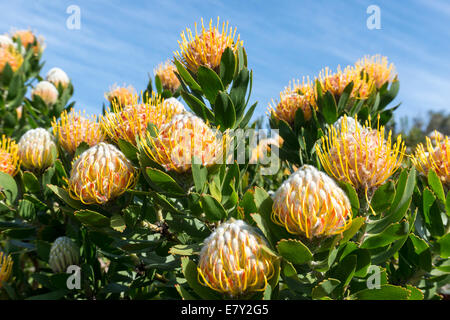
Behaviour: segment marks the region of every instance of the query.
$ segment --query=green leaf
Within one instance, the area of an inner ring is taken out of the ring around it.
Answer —
[[[216,98],[219,92],[224,90],[224,87],[219,77],[216,72],[209,68],[204,66],[199,66],[197,73],[197,79],[199,83],[206,98],[213,104],[216,100]]]
[[[330,270],[330,277],[340,280],[341,284],[338,286],[342,288],[342,289],[346,287],[350,282],[354,275],[356,268],[357,263],[357,259],[356,255],[349,255],[340,261],[340,262],[334,269]]]
[[[80,143],[77,147],[74,155],[74,159],[78,157],[80,155],[85,151],[89,149],[90,148],[88,144],[84,141]]]
[[[447,233],[447,234],[438,240],[440,256],[444,259],[446,259],[450,257],[450,233]]]
[[[118,145],[120,149],[129,160],[136,161],[138,160],[138,156],[137,155],[139,151],[138,150],[134,145],[127,141],[119,138]]]
[[[179,244],[174,246],[169,250],[170,255],[171,254],[186,256],[195,255],[199,253],[201,249],[200,245],[196,244],[188,244],[190,245],[183,244]]]
[[[230,93],[230,97],[236,110],[236,114],[239,115],[244,111],[245,105],[245,98],[249,83],[250,79],[250,71],[245,67],[238,73],[237,77],[233,80],[233,84]]]
[[[424,299],[424,295],[422,291],[414,286],[408,285],[406,287],[410,293],[409,297],[408,295],[408,300],[422,300]]]
[[[410,292],[405,288],[388,284],[382,285],[379,289],[373,288],[375,289],[367,289],[359,291],[352,295],[351,297],[355,299],[364,300],[407,300],[410,294]]]
[[[236,62],[234,53],[232,49],[228,47],[227,47],[222,54],[220,66],[220,77],[222,81],[224,87],[227,87],[231,82],[233,78],[236,65]]]
[[[2,172],[0,172],[0,191],[4,193],[7,199],[10,203],[13,203],[17,197],[18,193],[18,190],[17,185],[15,181],[12,176],[6,173]]]
[[[70,206],[75,209],[79,209],[82,207],[80,202],[71,198],[68,192],[64,189],[54,185],[48,184],[47,187],[52,191],[61,199]]]
[[[39,182],[37,178],[33,173],[29,171],[25,171],[24,173],[23,171],[23,182],[25,187],[28,192],[35,193],[39,192],[41,187]]]
[[[318,100],[319,105],[319,109],[322,114],[324,117],[327,124],[334,124],[337,120],[338,116],[336,102],[333,95],[328,91],[324,94],[323,98]]]
[[[227,214],[223,206],[213,197],[209,195],[202,195],[201,198],[201,205],[203,210],[204,210],[206,217],[209,221],[220,221],[226,218]]]
[[[85,210],[80,210],[75,212],[74,214],[77,219],[83,224],[88,226],[97,227],[106,227],[110,226],[110,219],[103,215],[97,212],[89,210],[83,209]]]
[[[201,92],[201,88],[199,85],[190,74],[184,67],[177,59],[174,59],[174,63],[176,67],[178,72],[181,77],[192,90],[199,92]]]
[[[388,209],[392,202],[394,198],[395,192],[395,187],[393,181],[390,180],[384,184],[377,189],[374,194],[371,201],[371,205],[374,210],[378,213],[380,213]]]
[[[336,287],[338,287],[341,282],[339,280],[331,278],[329,278],[324,280],[315,286],[312,291],[311,295],[313,299],[320,299],[326,297],[327,297],[333,292]]]
[[[450,218],[450,192],[448,192],[446,199],[445,205],[447,216],[449,216]]]
[[[231,99],[229,95],[225,92],[219,92],[215,101],[215,119],[216,125],[220,125],[222,131],[229,128],[233,128],[236,122],[236,113],[235,108]]]
[[[172,177],[158,169],[147,167],[146,172],[151,181],[162,191],[174,194],[184,194],[184,191]]]
[[[210,300],[220,300],[220,296],[213,290],[199,283],[198,279],[201,277],[198,273],[196,264],[187,257],[181,257],[182,265],[182,271],[186,280],[191,288],[193,289],[195,293],[203,299]]]
[[[429,170],[428,175],[428,183],[431,188],[438,198],[438,199],[444,203],[445,203],[445,196],[442,184],[439,178],[434,170]]]
[[[207,168],[203,166],[197,161],[192,160],[192,164],[191,166],[194,183],[197,192],[201,193],[204,189],[207,184],[207,180],[208,172]]]
[[[302,264],[306,263],[311,260],[313,256],[311,252],[301,241],[297,240],[280,240],[277,245],[277,249],[280,255],[284,258],[290,262],[294,264]]]
[[[352,238],[364,224],[365,222],[365,218],[363,217],[357,217],[352,220],[352,224],[351,225],[347,230],[342,233],[343,237],[341,241],[340,239],[340,244],[343,244],[352,239]]]
[[[182,90],[181,94],[183,99],[188,105],[195,114],[205,120],[212,121],[214,121],[214,115],[210,109],[206,107],[206,105],[196,97],[193,95]]]
[[[353,216],[355,216],[357,215],[359,211],[360,205],[357,192],[355,190],[351,184],[344,182],[342,183],[341,183],[346,191],[348,197],[352,208]]]
[[[391,225],[382,232],[378,234],[372,235],[365,239],[360,248],[365,248],[370,249],[382,247],[387,245],[403,237],[408,233],[408,229],[409,225],[405,222],[400,223],[396,223]]]
[[[120,214],[113,214],[111,218],[110,223],[111,228],[122,233],[126,228],[126,225],[124,220]]]

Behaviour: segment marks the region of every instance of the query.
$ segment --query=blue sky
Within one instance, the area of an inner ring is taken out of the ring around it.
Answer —
[[[153,76],[153,67],[172,56],[177,49],[181,31],[194,25],[202,17],[206,20],[220,18],[237,27],[249,58],[249,66],[254,71],[254,82],[252,100],[259,102],[255,114],[263,116],[272,98],[276,98],[292,78],[313,77],[325,66],[335,69],[338,65],[345,66],[353,63],[365,54],[382,54],[395,64],[401,85],[397,102],[403,102],[395,117],[426,117],[428,110],[450,110],[450,3],[444,0],[386,1],[322,1],[318,0],[302,1],[222,0],[96,1],[0,0],[0,33],[8,32],[13,28],[30,28],[44,37],[47,46],[44,53],[45,64],[42,75],[55,66],[64,69],[72,80],[75,90],[76,109],[84,109],[92,113],[100,113],[105,91],[113,84],[130,84],[140,91],[145,88],[149,73]],[[366,25],[368,5],[377,4],[381,10],[381,30],[369,30]],[[79,5],[81,12],[81,30],[70,30],[65,26],[69,14],[65,11],[69,5]]]

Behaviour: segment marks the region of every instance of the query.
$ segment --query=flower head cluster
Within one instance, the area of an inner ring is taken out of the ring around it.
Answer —
[[[46,76],[46,80],[51,83],[52,83],[57,89],[60,84],[63,88],[66,88],[70,82],[70,80],[68,76],[62,69],[55,67],[51,69],[50,69],[47,74]]]
[[[37,54],[42,52],[44,48],[43,42],[43,38],[41,36],[39,39],[35,36],[31,30],[20,30],[13,32],[15,33],[11,37],[16,41],[20,40],[21,43],[23,48],[27,49],[27,48],[31,47],[34,53]]]
[[[68,114],[65,110],[61,115],[58,123],[54,117],[52,122],[53,132],[57,138],[59,143],[65,150],[71,154],[74,154],[78,146],[83,142],[87,143],[91,147],[104,140],[104,134],[99,123],[98,124],[96,116],[86,117],[84,113],[72,111]]]
[[[222,28],[220,28],[219,19],[218,17],[216,26],[212,25],[212,19],[210,20],[209,29],[206,29],[203,23],[203,18],[201,21],[201,32],[197,33],[197,24],[195,24],[195,36],[189,28],[181,33],[182,41],[181,43],[179,40],[180,50],[175,53],[175,57],[181,61],[187,69],[196,74],[199,67],[204,66],[211,68],[217,72],[220,65],[221,58],[223,53],[227,47],[231,48],[235,54],[236,53],[238,46],[243,44],[241,43],[239,34],[236,41],[235,40],[236,29],[230,28],[228,27],[228,23],[222,22]]]
[[[47,81],[41,81],[33,88],[32,93],[33,99],[35,96],[39,96],[47,105],[55,104],[57,102],[59,94],[57,89],[56,88],[51,82]]]
[[[273,256],[267,253],[263,248],[266,244],[265,240],[243,221],[231,219],[227,222],[223,223],[205,240],[204,245],[201,251],[198,267],[199,280],[202,284],[231,297],[238,297],[250,293],[258,291],[262,291],[266,288],[268,281],[274,274]]]
[[[10,256],[9,255],[5,255],[4,253],[0,251],[0,288],[2,287],[2,283],[7,281],[11,275],[12,268],[13,262]]]
[[[142,144],[145,153],[154,161],[163,167],[167,170],[173,170],[180,173],[188,171],[191,167],[193,157],[203,165],[206,166],[212,165],[221,160],[224,154],[223,149],[223,138],[218,131],[211,128],[200,118],[192,114],[185,113],[177,115],[168,123],[161,127],[156,137],[152,136],[151,132],[147,132],[146,139],[143,139]]]
[[[280,187],[276,192],[274,196],[274,201],[272,209],[272,220],[277,224],[281,225],[290,233],[299,235],[309,239],[328,236],[341,233],[347,229],[351,224],[352,220],[352,214],[350,202],[343,190],[339,188],[335,182],[328,176],[324,173],[309,165],[304,165],[291,175]]]
[[[388,63],[388,59],[379,55],[375,55],[373,56],[366,56],[359,60],[355,65],[358,71],[363,71],[368,74],[369,79],[374,82],[377,89],[381,88],[386,82],[390,82],[394,80],[396,76],[394,65]]]
[[[79,157],[73,160],[72,167],[68,184],[68,191],[71,197],[81,201],[86,204],[103,204],[114,198],[124,193],[128,188],[134,184],[136,176],[135,169],[125,155],[113,145],[102,142],[83,152]]]
[[[53,272],[57,273],[66,272],[67,268],[71,265],[77,265],[79,261],[79,247],[69,238],[64,236],[56,239],[52,245],[50,250],[49,259],[49,264]]]
[[[2,74],[5,68],[6,64],[10,64],[9,65],[14,73],[16,71],[19,69],[23,62],[23,56],[17,51],[13,45],[9,45],[5,46],[0,46],[0,74]]]
[[[136,145],[136,136],[143,136],[147,130],[149,123],[153,124],[158,128],[172,119],[176,115],[185,111],[183,105],[177,100],[173,98],[164,101],[159,95],[154,95],[144,103],[134,103],[125,107],[117,104],[113,103],[113,110],[109,109],[104,116],[101,116],[101,124],[103,129],[111,139],[117,142],[122,139]]]
[[[31,170],[43,170],[52,165],[56,159],[57,155],[57,148],[54,141],[54,137],[49,132],[42,128],[28,130],[20,139],[18,145],[18,153],[21,164],[24,168]]]
[[[443,184],[450,188],[450,136],[445,136],[436,132],[433,136],[433,142],[428,136],[426,139],[426,148],[423,144],[419,144],[416,148],[415,155],[412,159],[413,163],[418,170],[426,176],[430,170],[434,170]]]
[[[19,168],[18,164],[19,160],[18,151],[18,145],[12,140],[4,135],[2,135],[0,142],[0,172],[3,172],[13,176],[16,174]]]
[[[357,119],[349,118],[345,116],[334,125],[330,127],[326,136],[321,138],[321,146],[317,145],[316,150],[320,160],[324,168],[327,172],[338,180],[352,184],[358,190],[368,190],[376,187],[384,183],[401,165],[405,150],[405,147],[400,135],[397,137],[397,141],[391,146],[391,136],[392,132],[389,132],[387,140],[385,140],[385,131],[384,127],[378,124],[376,129],[372,129],[370,119],[363,127],[358,123]]]
[[[176,92],[180,85],[180,82],[175,73],[176,69],[176,68],[169,60],[163,63],[162,63],[154,70],[154,74],[159,77],[160,80],[162,85],[163,89],[169,90],[172,94]]]
[[[312,108],[318,109],[315,100],[315,94],[313,85],[308,79],[307,81],[303,80],[303,82],[297,81],[290,82],[288,86],[280,94],[280,102],[274,103],[269,108],[270,112],[277,118],[285,121],[290,124],[294,124],[295,117],[297,110],[301,109],[303,113],[303,116],[306,121],[310,120],[312,116]]]
[[[105,98],[112,104],[114,103],[118,105],[123,107],[132,104],[136,104],[138,99],[138,96],[134,87],[130,85],[127,87],[120,87],[115,84],[109,89],[111,90],[105,93]]]

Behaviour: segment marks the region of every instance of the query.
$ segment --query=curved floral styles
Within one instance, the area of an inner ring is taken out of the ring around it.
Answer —
[[[269,255],[262,247],[267,245],[264,239],[254,231],[251,227],[241,220],[230,219],[229,221],[223,223],[205,240],[200,255],[198,266],[199,280],[202,284],[231,297],[237,297],[253,292],[262,291],[266,288],[268,281],[274,274],[273,256]]]
[[[272,209],[272,221],[282,226],[290,233],[302,236],[310,239],[329,236],[341,233],[347,229],[351,224],[352,220],[352,214],[350,202],[343,190],[339,188],[335,182],[328,176],[324,173],[309,165],[304,165],[292,174],[280,187],[276,192],[274,196],[274,201]]]
[[[114,198],[122,194],[130,187],[134,184],[136,177],[136,171],[129,160],[125,156],[124,154],[113,145],[102,142],[82,153],[78,158],[74,159],[68,182],[68,191],[71,197],[80,201],[86,204],[103,204]]]
[[[167,170],[173,170],[180,173],[188,171],[191,167],[193,156],[203,165],[208,166],[214,164],[221,160],[224,154],[223,141],[219,131],[211,128],[201,119],[195,115],[186,113],[175,116],[172,121],[162,126],[158,133],[157,137],[152,137],[151,133],[147,132],[146,139],[143,139],[142,144],[145,153],[154,161],[163,167]]]
[[[3,172],[13,176],[16,174],[19,169],[19,164],[18,146],[15,141],[10,138],[8,138],[3,134],[0,141],[0,172]]]
[[[104,140],[104,134],[101,129],[101,127],[97,120],[96,116],[86,117],[84,113],[73,111],[69,113],[65,111],[61,114],[59,122],[54,118],[52,122],[53,132],[62,148],[71,154],[74,154],[78,146],[83,142],[87,143],[91,147]]]
[[[450,187],[450,140],[449,136],[445,136],[437,132],[432,135],[432,138],[428,137],[426,139],[426,146],[419,144],[416,148],[415,154],[412,158],[412,161],[415,167],[422,173],[427,176],[430,170],[434,170],[442,183],[448,187]]]
[[[316,145],[316,150],[321,163],[328,174],[334,177],[338,180],[347,182],[354,186],[356,190],[368,190],[377,187],[385,182],[400,166],[402,162],[405,150],[404,141],[398,136],[396,141],[392,146],[391,139],[392,132],[389,133],[386,141],[385,138],[385,128],[378,124],[376,129],[371,128],[370,120],[363,126],[359,125],[356,119],[349,119],[345,115],[342,120],[338,120],[340,125],[330,127],[326,136],[321,138],[321,145]]]
[[[195,74],[200,66],[205,66],[217,71],[221,60],[222,54],[227,47],[229,47],[236,53],[238,46],[243,44],[238,34],[237,39],[235,41],[236,28],[228,27],[228,22],[223,22],[220,28],[219,17],[217,17],[217,26],[213,26],[213,20],[211,19],[209,23],[209,29],[206,29],[203,23],[203,18],[201,21],[201,29],[199,33],[197,29],[197,24],[195,24],[195,36],[189,28],[181,33],[182,41],[179,41],[180,51],[175,52],[175,57],[180,60],[186,68]]]

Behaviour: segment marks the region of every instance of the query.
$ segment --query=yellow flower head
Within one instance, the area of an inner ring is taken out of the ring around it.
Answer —
[[[322,86],[324,92],[329,91],[336,97],[340,97],[348,84],[353,81],[353,88],[350,96],[354,98],[365,99],[371,94],[374,88],[373,82],[368,79],[367,75],[361,76],[360,70],[350,66],[347,66],[343,71],[338,66],[337,72],[333,73],[329,68],[326,68],[321,71],[319,75],[319,80]]]
[[[255,163],[259,161],[263,163],[265,163],[267,159],[268,155],[268,154],[272,149],[272,147],[275,147],[280,148],[284,141],[282,137],[278,135],[274,136],[276,137],[267,138],[260,140],[258,144],[251,152],[251,156],[249,162],[250,163]]]
[[[85,113],[77,112],[73,111],[69,113],[65,111],[61,114],[59,122],[57,122],[55,117],[52,122],[53,133],[57,138],[60,145],[69,153],[74,154],[80,143],[85,142],[91,147],[104,140],[104,133],[103,133],[95,115],[89,118],[85,116]]]
[[[144,103],[134,103],[125,107],[113,102],[112,109],[109,109],[104,116],[101,116],[101,124],[103,129],[112,140],[116,142],[122,139],[136,145],[136,136],[143,136],[147,130],[148,124],[152,123],[159,129],[162,125],[170,121],[176,115],[184,111],[182,104],[175,99],[164,100],[158,95],[153,94],[151,98]]]
[[[59,94],[57,89],[56,88],[51,82],[45,81],[41,81],[33,88],[32,93],[32,97],[38,96],[48,105],[54,104],[57,102]]]
[[[385,131],[384,126],[377,125],[377,129],[371,129],[370,117],[363,127],[358,123],[357,119],[349,118],[346,116],[340,118],[334,126],[330,127],[326,136],[321,138],[321,146],[316,145],[316,150],[322,165],[328,174],[334,177],[338,180],[352,184],[358,190],[368,190],[376,187],[384,183],[401,165],[405,150],[400,134],[392,147],[391,140],[392,131],[389,132],[387,140],[384,139]]]
[[[18,162],[19,162],[18,149],[18,145],[12,140],[4,135],[2,135],[0,143],[0,172],[3,172],[13,176],[16,174],[19,169]]]
[[[280,94],[280,101],[269,106],[269,111],[278,119],[283,120],[290,124],[293,124],[295,119],[295,115],[298,109],[302,109],[305,121],[311,120],[312,112],[311,108],[318,109],[315,100],[315,91],[313,86],[309,79],[305,82],[304,78],[301,84],[299,80],[290,82],[288,86]]]
[[[53,164],[56,159],[57,151],[53,136],[43,128],[38,128],[29,130],[20,138],[18,145],[18,152],[19,158],[23,167],[30,170],[44,170]]]
[[[138,96],[134,87],[130,85],[127,87],[121,87],[114,84],[110,89],[110,91],[105,93],[105,97],[112,105],[114,102],[118,105],[124,107],[131,104],[136,104],[138,99]]]
[[[67,190],[72,198],[81,201],[86,204],[103,204],[114,198],[124,193],[129,187],[133,185],[136,179],[136,171],[130,162],[121,151],[111,144],[101,142],[83,152],[80,156],[73,160]]]
[[[229,47],[236,53],[239,44],[242,45],[239,34],[235,42],[236,27],[233,32],[233,27],[228,28],[228,22],[223,22],[221,30],[220,29],[219,18],[217,18],[217,26],[212,25],[213,22],[211,18],[209,25],[209,29],[205,29],[203,22],[203,18],[201,21],[202,27],[200,34],[197,31],[197,24],[195,24],[195,37],[190,29],[186,29],[186,32],[183,31],[181,35],[182,39],[182,43],[179,40],[180,50],[175,53],[175,57],[181,61],[187,69],[196,74],[199,66],[205,66],[211,68],[217,72],[220,65],[222,54],[227,47]]]
[[[23,62],[23,56],[11,45],[7,46],[1,46],[0,49],[0,73],[1,75],[7,63],[9,64],[13,72],[17,71],[19,69]]]
[[[179,88],[180,84],[179,80],[176,75],[175,73],[176,69],[175,65],[173,65],[169,60],[164,63],[161,63],[154,71],[155,76],[158,76],[161,81],[161,83],[163,88],[172,92],[172,95]]]
[[[437,132],[433,135],[434,145],[428,136],[426,139],[426,148],[423,144],[419,144],[416,148],[415,156],[412,159],[414,166],[422,173],[427,176],[429,171],[430,170],[434,170],[440,179],[442,183],[448,187],[450,187],[450,136],[445,136]]]
[[[0,252],[0,288],[2,287],[3,283],[4,282],[8,281],[11,275],[13,262],[10,256],[6,255],[2,252]]]
[[[191,114],[179,114],[172,119],[172,121],[162,126],[159,131],[157,137],[152,137],[151,133],[147,131],[146,138],[142,138],[142,146],[148,157],[163,167],[167,170],[173,170],[179,173],[188,171],[191,167],[192,157],[198,159],[202,165],[207,166],[217,163],[223,156],[223,139],[220,135],[220,132],[209,127],[203,120],[196,116]]]
[[[351,224],[352,220],[352,214],[350,202],[345,194],[328,175],[309,165],[304,165],[290,176],[280,187],[276,192],[274,196],[274,201],[272,209],[272,221],[282,226],[290,233],[303,236],[309,239],[321,237],[325,237],[341,233],[347,229]]]
[[[228,222],[223,223],[205,240],[204,245],[201,251],[198,267],[199,280],[202,284],[231,297],[240,297],[246,294],[265,290],[269,279],[274,275],[274,271],[273,256],[269,255],[262,247],[268,245],[263,238],[254,231],[254,229],[241,220],[230,219]]]
[[[393,63],[389,64],[387,57],[383,57],[379,55],[372,56],[366,56],[359,60],[356,64],[356,69],[359,74],[362,69],[367,73],[370,80],[374,82],[377,89],[381,88],[386,82],[391,81],[395,79],[396,75],[395,69]]]
[[[37,54],[43,51],[44,47],[43,43],[43,39],[42,37],[36,38],[36,37],[31,30],[19,30],[15,32],[14,33],[12,37],[16,42],[19,38],[20,40],[23,48],[27,49],[30,46],[33,50],[35,54]]]

